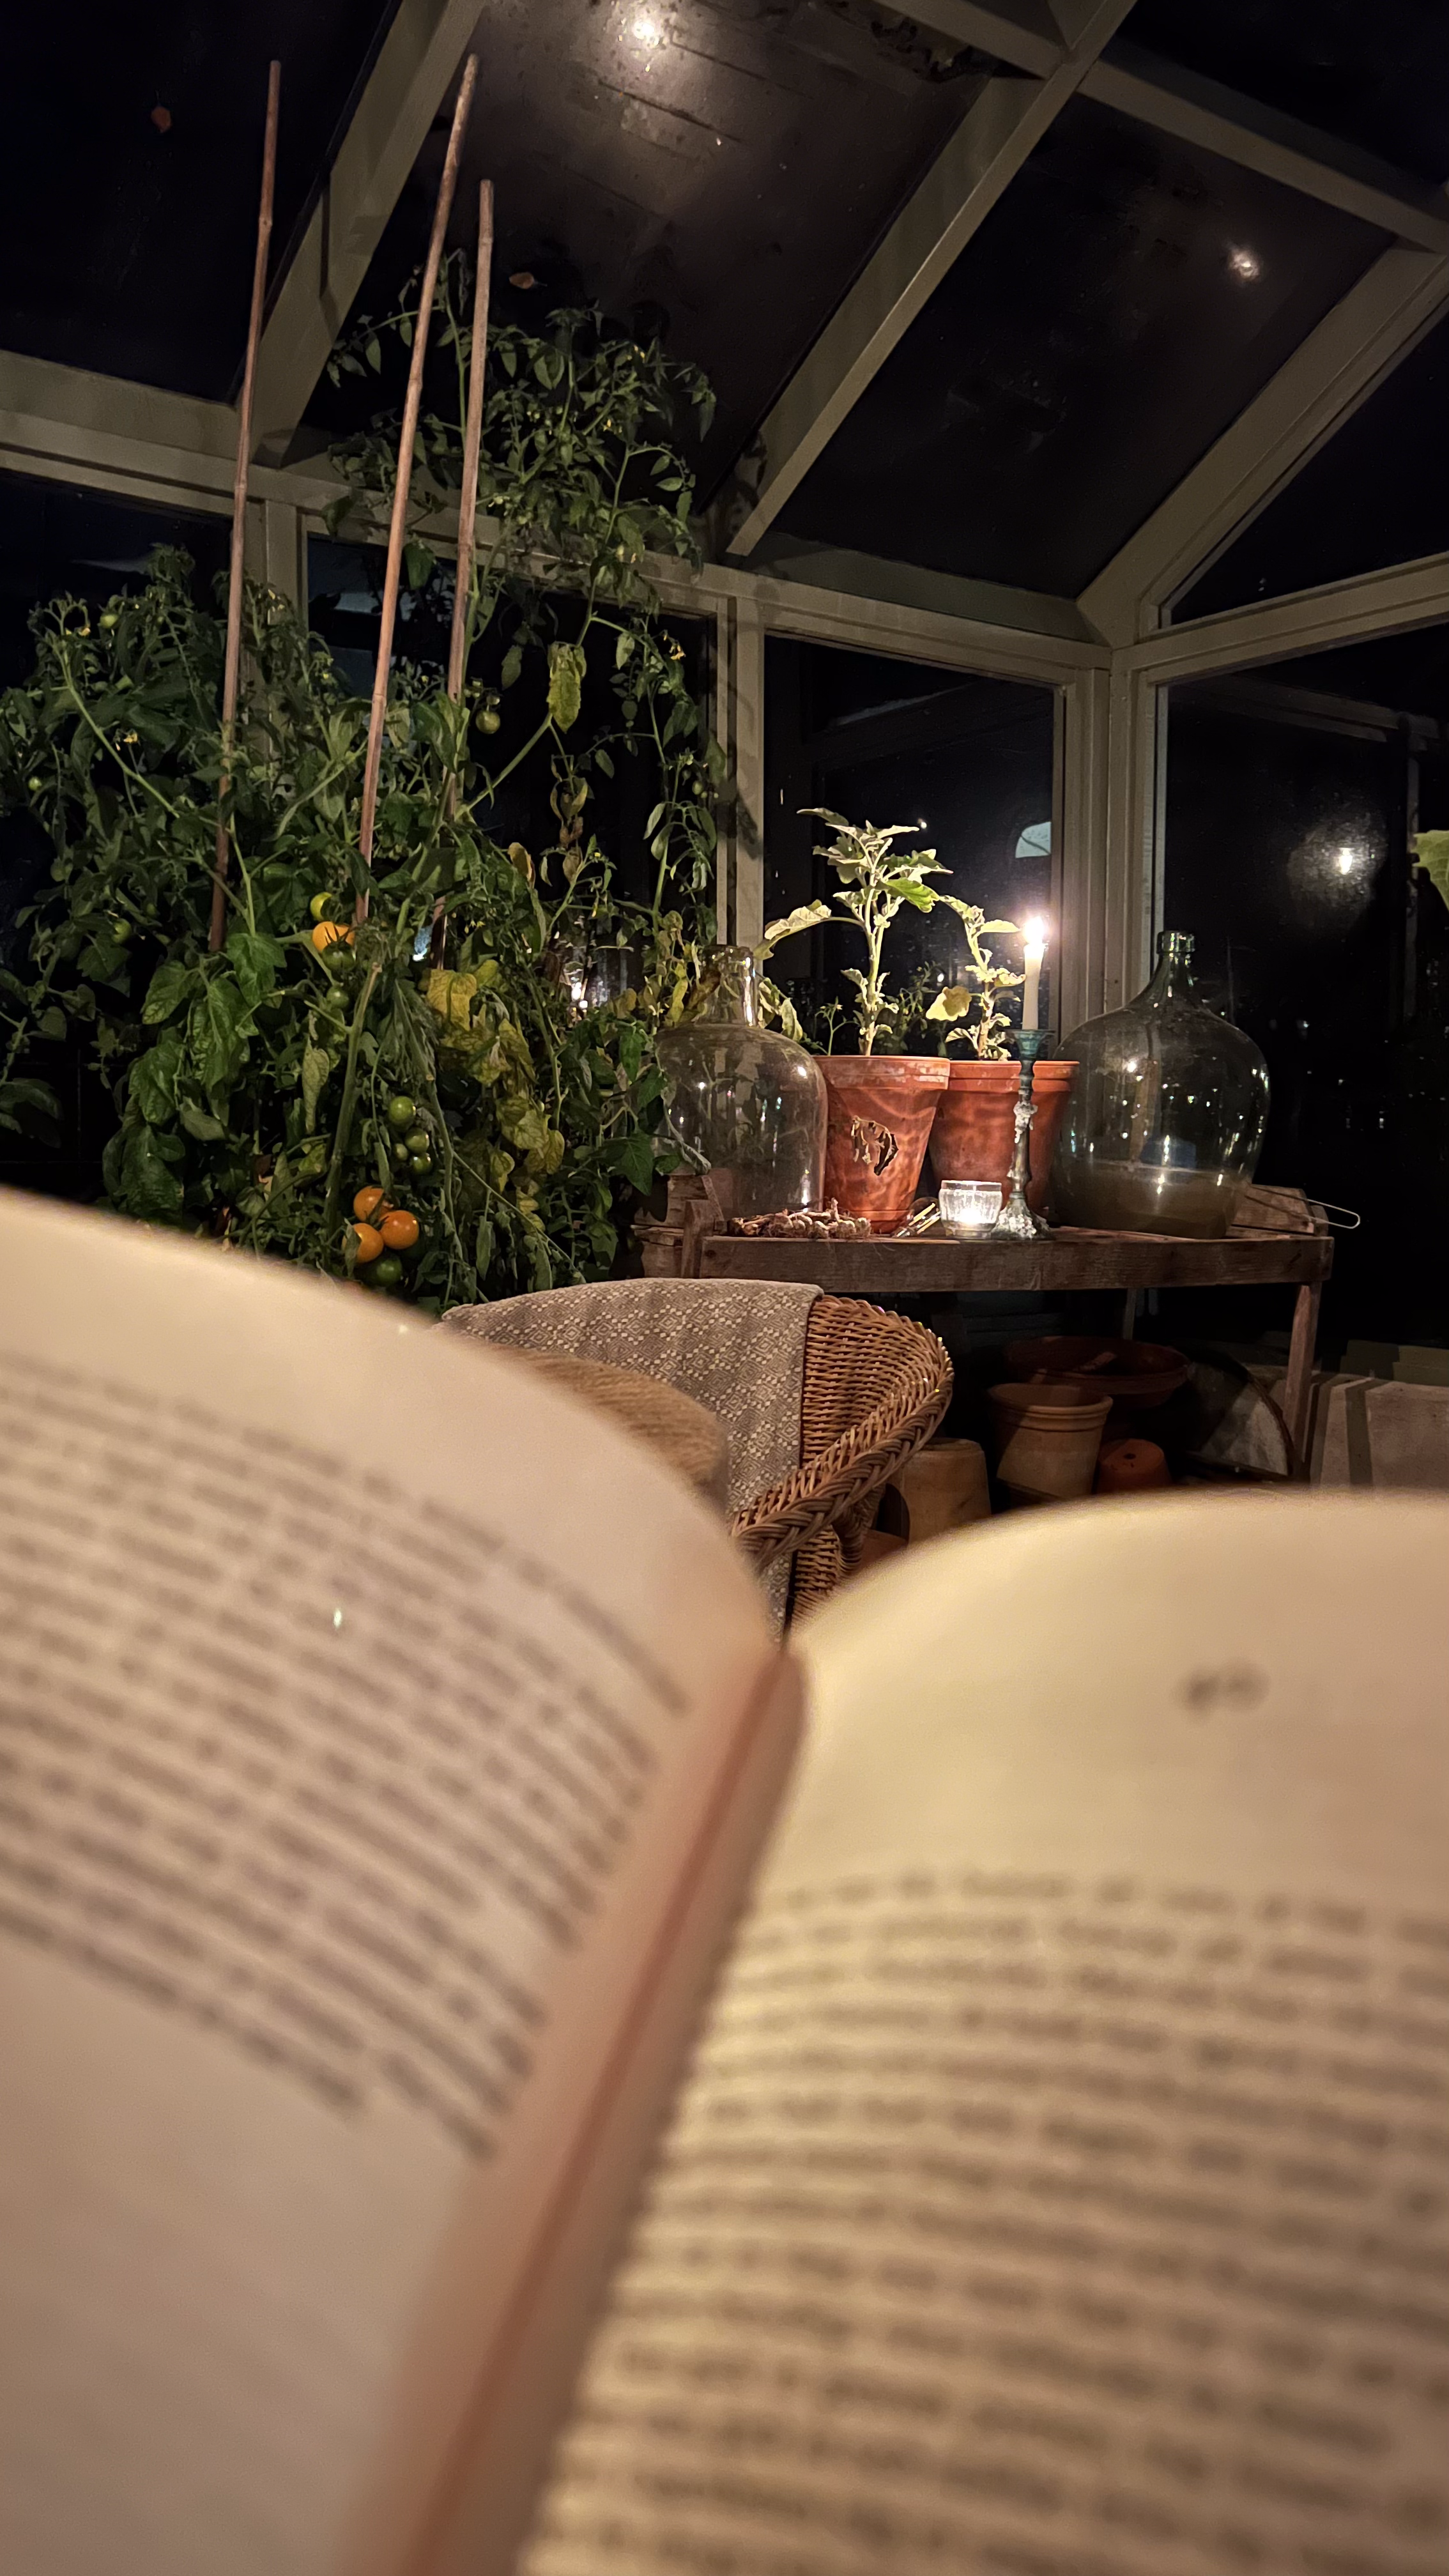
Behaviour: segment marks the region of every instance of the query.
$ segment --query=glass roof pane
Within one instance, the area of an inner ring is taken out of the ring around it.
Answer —
[[[726,470],[956,121],[972,56],[955,54],[949,43],[882,26],[867,8],[720,6],[718,0],[531,1],[486,12],[473,39],[481,68],[452,237],[469,242],[480,178],[494,181],[498,246],[493,272],[496,316],[537,330],[557,303],[598,303],[607,314],[664,337],[672,356],[702,365],[714,384],[720,410],[701,465],[703,491]],[[433,137],[357,301],[360,309],[380,312],[424,253],[443,138]],[[308,411],[319,424],[337,415],[325,389]]]
[[[397,0],[246,0],[246,6],[199,8],[182,0],[157,0],[146,8],[23,8],[7,12],[5,75],[12,104],[0,177],[0,234],[11,248],[0,290],[0,347],[206,397],[228,399],[242,363],[251,279],[269,60],[282,61],[273,275],[308,213],[358,85]]]
[[[1285,0],[1138,0],[1125,31],[1135,45],[1180,63],[1435,183],[1449,178],[1449,10],[1431,0]]]
[[[1178,620],[1235,607],[1449,548],[1449,476],[1445,469],[1445,420],[1449,405],[1449,321],[1431,332],[1228,548],[1176,606]]]
[[[976,235],[782,514],[794,533],[954,573],[1074,595],[1087,583],[1384,247],[1382,234],[1355,219],[1081,99],[1068,106]]]

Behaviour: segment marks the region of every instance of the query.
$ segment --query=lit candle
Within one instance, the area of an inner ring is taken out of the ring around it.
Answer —
[[[1036,1030],[1039,1026],[1039,988],[1046,943],[1046,925],[1040,918],[1033,918],[1024,925],[1024,958],[1025,976],[1022,1005],[1022,1029]]]

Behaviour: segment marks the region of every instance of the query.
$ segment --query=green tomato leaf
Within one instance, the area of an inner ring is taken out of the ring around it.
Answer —
[[[213,1142],[222,1138],[226,1132],[221,1122],[208,1111],[192,1100],[182,1100],[178,1105],[177,1115],[183,1128],[198,1141]]]
[[[635,1133],[622,1140],[617,1150],[616,1167],[640,1195],[647,1193],[652,1183],[654,1168],[654,1147],[649,1135]]]
[[[141,1019],[148,1024],[159,1024],[171,1018],[189,997],[195,981],[195,971],[179,960],[172,960],[162,964],[155,972],[142,1005]]]
[[[316,1132],[318,1103],[332,1068],[333,1058],[324,1048],[308,1047],[303,1054],[301,1072],[301,1086],[304,1110],[305,1132],[310,1135]]]
[[[249,1008],[273,992],[286,961],[286,951],[276,939],[238,927],[231,930],[226,943],[226,954],[234,969],[237,986]]]
[[[159,1042],[136,1060],[131,1069],[128,1095],[145,1121],[152,1126],[168,1125],[176,1113],[177,1081],[183,1057],[183,1042],[180,1031],[173,1028],[167,1030]]]
[[[549,647],[548,712],[560,732],[568,731],[578,719],[581,706],[581,690],[586,668],[586,659],[583,649],[576,644],[556,643]]]
[[[1418,865],[1445,903],[1449,905],[1449,831],[1429,831],[1416,834],[1413,845]]]
[[[164,1150],[162,1140],[151,1126],[143,1124],[126,1135],[121,1162],[120,1189],[114,1194],[127,1213],[139,1218],[164,1221],[180,1213],[183,1202],[183,1185]]]

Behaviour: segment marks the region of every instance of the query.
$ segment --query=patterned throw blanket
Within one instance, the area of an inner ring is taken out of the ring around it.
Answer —
[[[517,1347],[567,1353],[639,1371],[667,1382],[708,1407],[724,1423],[728,1441],[727,1498],[733,1513],[800,1464],[802,1394],[808,1317],[819,1290],[808,1284],[647,1278],[547,1291],[450,1311],[442,1328]],[[760,1581],[778,1625],[782,1626],[789,1584],[789,1561],[767,1568]]]

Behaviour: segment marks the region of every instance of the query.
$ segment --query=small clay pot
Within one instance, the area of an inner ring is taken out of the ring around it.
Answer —
[[[1102,1433],[1111,1409],[1110,1397],[1095,1398],[1074,1387],[1039,1387],[1010,1382],[989,1389],[988,1398],[998,1481],[1009,1504],[1044,1504],[1078,1499],[1091,1493]]]
[[[1099,1453],[1094,1489],[1098,1495],[1135,1493],[1169,1488],[1172,1480],[1164,1453],[1156,1443],[1129,1437],[1104,1442]]]
[[[893,1498],[907,1539],[913,1544],[989,1517],[991,1510],[984,1452],[976,1441],[952,1438],[928,1441],[895,1475],[886,1489],[887,1502]],[[887,1526],[898,1526],[897,1516],[893,1514]]]
[[[894,1234],[910,1215],[938,1101],[949,1082],[951,1068],[945,1059],[935,1057],[825,1055],[817,1059],[829,1096],[823,1196],[849,1214],[867,1217],[874,1234]]]
[[[937,1180],[960,1179],[999,1183],[1005,1194],[1015,1147],[1014,1106],[1019,1092],[1021,1068],[1018,1062],[950,1059],[948,1089],[939,1101],[930,1141],[931,1158]],[[1032,1090],[1037,1112],[1031,1128],[1028,1203],[1035,1212],[1044,1205],[1052,1159],[1077,1067],[1075,1062],[1045,1058],[1036,1063]]]

